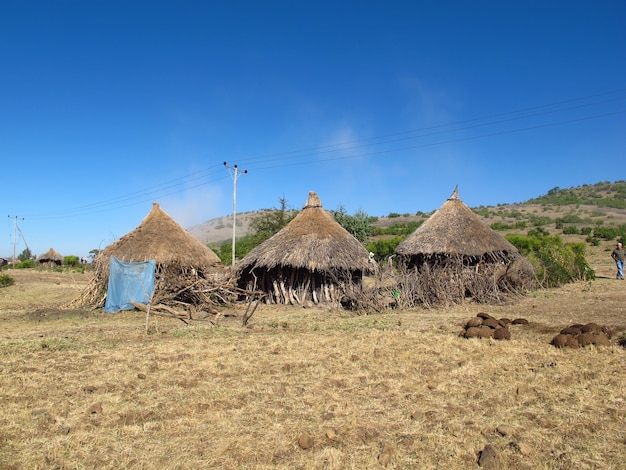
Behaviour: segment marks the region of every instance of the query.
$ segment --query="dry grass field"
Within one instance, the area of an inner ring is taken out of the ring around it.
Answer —
[[[253,469],[478,468],[478,453],[489,443],[495,449],[500,469],[626,469],[626,351],[616,340],[626,329],[626,283],[616,280],[606,245],[593,248],[589,258],[599,277],[596,281],[537,291],[498,307],[467,303],[449,309],[396,311],[372,315],[314,309],[260,307],[244,329],[239,318],[226,318],[217,328],[201,321],[189,326],[169,318],[151,319],[150,334],[144,334],[145,315],[138,312],[106,314],[100,311],[62,310],[58,307],[78,295],[89,275],[20,270],[7,271],[16,279],[15,285],[0,289],[0,469],[55,468],[202,468]],[[457,336],[465,321],[483,310],[497,317],[526,318],[530,324],[511,326],[511,341],[464,339]],[[612,346],[559,350],[548,343],[565,326],[593,321],[613,331]],[[241,315],[244,308],[230,310]]]

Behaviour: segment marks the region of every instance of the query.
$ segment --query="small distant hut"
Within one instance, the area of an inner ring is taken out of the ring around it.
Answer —
[[[41,267],[52,268],[61,266],[63,264],[64,258],[63,256],[52,248],[50,248],[47,252],[37,258],[37,262]]]
[[[220,259],[210,248],[202,243],[173,220],[157,203],[153,203],[153,209],[137,228],[119,239],[100,252],[93,261],[94,277],[82,295],[72,304],[96,308],[102,307],[105,302],[108,283],[110,258],[114,256],[122,262],[139,262],[154,260],[156,264],[154,298],[154,302],[198,305],[204,304],[207,299],[205,295],[206,290],[196,286],[207,287],[203,281],[215,277],[220,268]]]
[[[248,253],[236,266],[239,287],[251,291],[264,291],[267,295],[265,302],[278,304],[339,303],[347,291],[353,292],[361,288],[363,274],[370,271],[369,253],[359,241],[339,224],[323,208],[319,198],[315,192],[310,192],[306,203],[301,212],[280,231]]]
[[[488,225],[458,198],[458,186],[449,198],[440,208],[409,236],[397,246],[395,251],[408,269],[404,287],[411,291],[419,291],[419,296],[426,303],[433,300],[437,303],[453,303],[467,297],[482,301],[498,300],[502,291],[515,291],[530,287],[534,284],[535,274],[531,265],[510,242]]]

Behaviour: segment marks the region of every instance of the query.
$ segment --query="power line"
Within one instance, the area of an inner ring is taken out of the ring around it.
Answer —
[[[626,99],[622,93],[626,88],[534,106],[506,112],[492,114],[459,121],[395,133],[315,147],[246,158],[240,161],[249,162],[257,170],[308,164],[400,152],[408,150],[496,136],[565,124],[619,114],[626,112],[622,110],[578,118],[534,125],[473,136],[462,137],[396,148],[388,148],[376,151],[333,157],[302,160],[316,155],[330,154],[396,143],[404,141],[422,139],[484,127],[497,125],[581,109]],[[156,197],[165,197],[202,186],[223,179],[223,177],[209,178],[217,173],[220,165],[212,165],[191,175],[187,175],[110,199],[72,208],[35,215],[28,215],[32,219],[54,219],[81,216],[111,211],[152,200]],[[591,100],[596,100],[567,107],[561,105]],[[620,95],[600,100],[596,99],[616,94]],[[528,112],[542,109],[546,111],[531,113]],[[192,182],[199,182],[192,186],[188,184]],[[505,116],[512,116],[504,119],[498,119]],[[271,163],[281,161],[280,165]]]

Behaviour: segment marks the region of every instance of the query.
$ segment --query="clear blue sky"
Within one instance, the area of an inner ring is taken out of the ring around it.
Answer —
[[[458,183],[460,198],[471,207],[523,201],[552,189],[626,179],[626,3],[622,1],[319,1],[56,1],[0,0],[0,151],[2,166],[0,213],[6,220],[0,246],[0,257],[13,255],[14,215],[33,254],[41,254],[52,247],[64,255],[86,256],[91,248],[102,248],[137,227],[156,201],[185,228],[232,212],[233,181],[223,162],[249,170],[237,183],[237,212],[276,207],[284,196],[291,208],[300,209],[313,189],[327,210],[343,206],[351,214],[360,209],[371,215],[424,212],[440,207]],[[17,253],[26,248],[21,237],[17,236]]]

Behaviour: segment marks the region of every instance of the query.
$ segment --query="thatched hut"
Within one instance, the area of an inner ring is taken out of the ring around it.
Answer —
[[[180,226],[157,203],[153,203],[153,209],[137,228],[119,239],[100,252],[93,261],[94,278],[79,300],[78,304],[101,308],[104,304],[108,282],[110,259],[112,255],[123,262],[139,262],[154,260],[156,264],[154,301],[167,304],[173,302],[195,304],[202,303],[202,293],[193,288],[197,282],[215,275],[220,264],[220,259],[209,247],[203,244]]]
[[[340,302],[346,291],[360,288],[363,274],[370,271],[369,253],[359,241],[333,219],[331,215],[323,209],[319,198],[315,192],[310,192],[307,203],[299,214],[280,231],[248,253],[236,266],[239,287],[255,291],[259,290],[267,293],[266,302],[279,304],[334,303]]]
[[[64,258],[62,255],[52,248],[50,248],[47,252],[37,258],[37,261],[40,266],[45,267],[52,268],[60,266],[63,264]]]
[[[447,201],[417,229],[396,247],[395,253],[404,261],[404,265],[413,278],[418,277],[421,287],[414,283],[409,290],[428,290],[432,294],[426,294],[448,303],[466,297],[471,297],[482,301],[500,298],[498,293],[530,287],[533,283],[535,276],[532,266],[510,242],[488,225],[458,198],[458,186]]]

